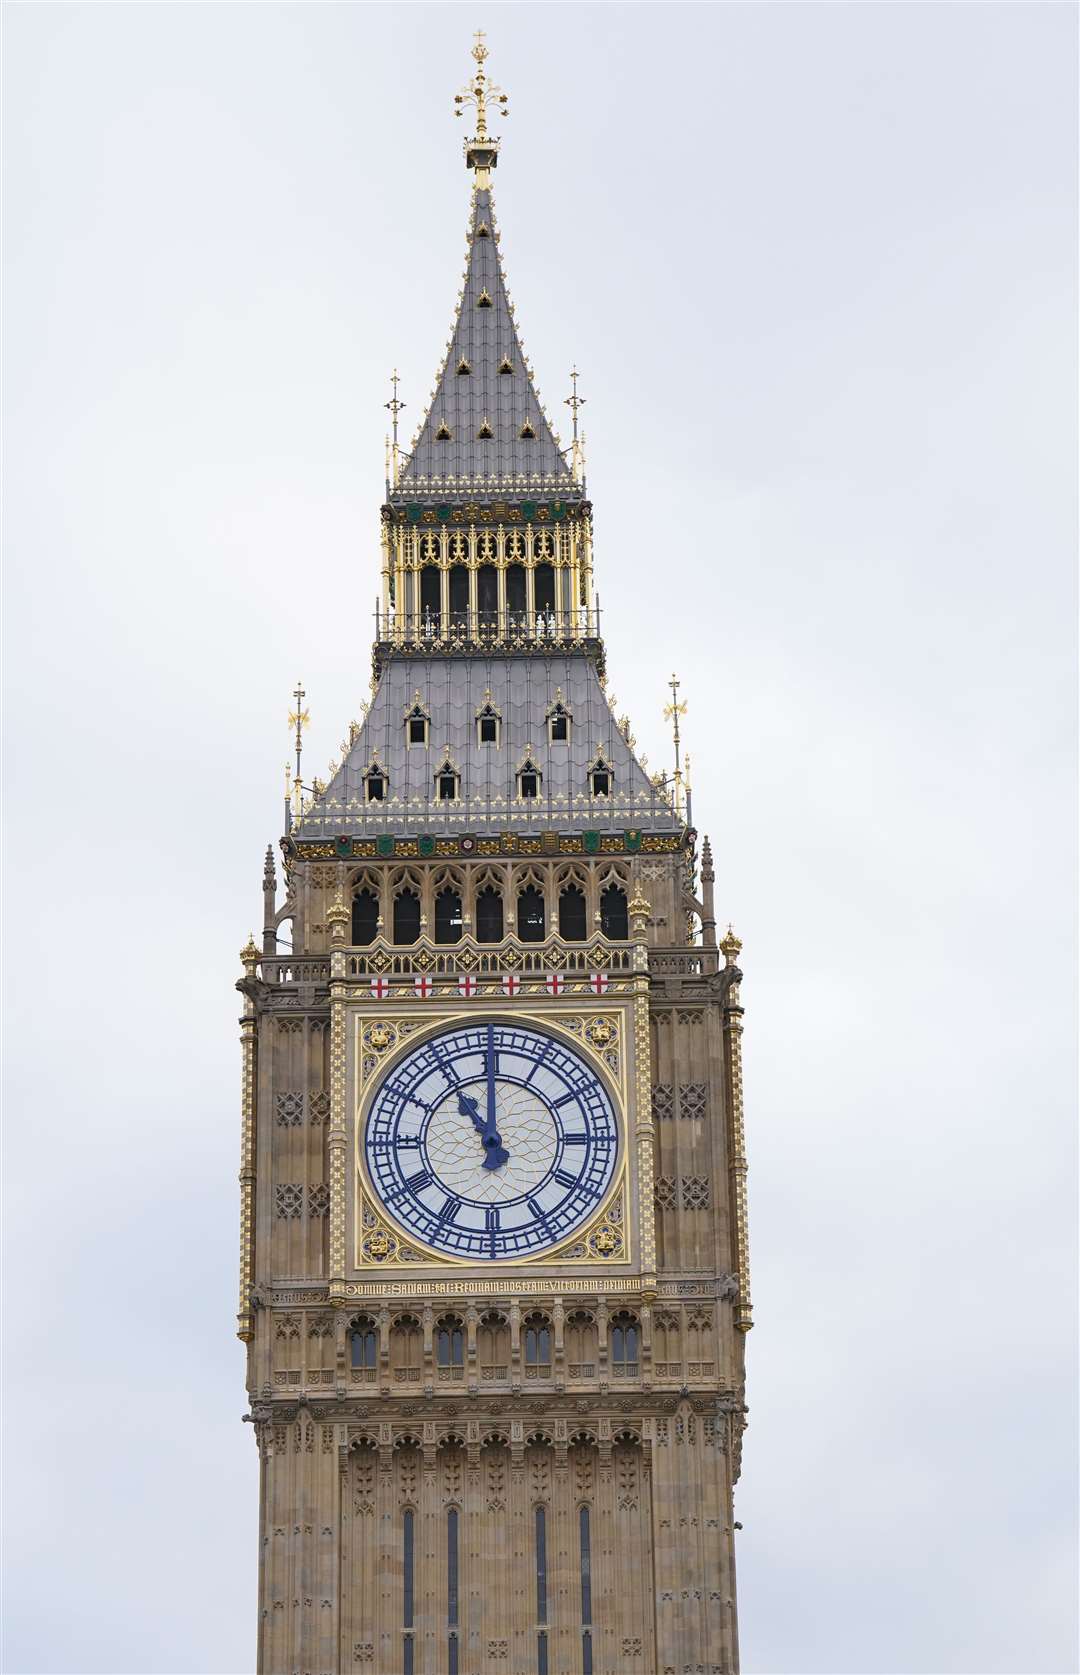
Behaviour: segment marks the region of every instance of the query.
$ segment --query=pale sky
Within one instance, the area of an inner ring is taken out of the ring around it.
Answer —
[[[738,1495],[741,1632],[745,1675],[1056,1675],[1076,1670],[1075,1044],[1076,10],[1071,5],[27,5],[4,6],[7,1082],[6,1659],[7,1675],[239,1675],[253,1668],[258,1478],[235,1337],[239,1107],[237,951],[259,921],[262,851],[279,833],[289,691],[302,674],[312,715],[307,766],[322,773],[368,689],[389,370],[418,421],[448,332],[463,261],[469,186],[451,107],[480,24],[511,105],[495,187],[510,288],[548,410],[563,417],[571,361],[580,368],[611,683],[655,769],[669,760],[661,712],[672,667],[683,677],[697,823],[716,851],[718,909],[742,934],[755,1328],[749,1342],[750,1427]]]

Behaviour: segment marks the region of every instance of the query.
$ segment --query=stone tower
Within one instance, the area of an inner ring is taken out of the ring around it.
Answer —
[[[243,949],[240,1333],[261,1467],[258,1671],[271,1675],[726,1675],[738,1669],[732,1498],[744,1421],[744,1342],[750,1323],[737,938],[716,939],[709,841],[700,854],[681,781],[647,776],[609,702],[592,583],[592,523],[577,439],[566,457],[537,397],[504,282],[490,182],[499,151],[487,117],[505,101],[488,80],[478,39],[475,76],[459,100],[476,108],[466,272],[452,337],[430,407],[408,452],[394,444],[382,517],[382,584],[370,704],[327,784],[297,780],[286,800],[282,890],[267,851],[262,946]]]

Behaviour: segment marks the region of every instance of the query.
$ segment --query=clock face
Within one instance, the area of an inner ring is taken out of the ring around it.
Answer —
[[[613,1179],[620,1141],[615,1113],[605,1086],[579,1052],[537,1029],[509,1023],[483,1023],[446,1030],[417,1046],[391,1069],[374,1097],[364,1129],[363,1146],[369,1176],[383,1207],[415,1240],[458,1258],[492,1260],[529,1257],[571,1236],[597,1209]]]

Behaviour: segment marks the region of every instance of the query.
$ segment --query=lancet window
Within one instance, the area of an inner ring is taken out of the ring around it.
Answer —
[[[625,940],[629,935],[628,912],[628,905],[626,893],[618,884],[609,884],[601,893],[600,898],[601,930],[603,935],[612,940]]]
[[[520,891],[517,898],[517,933],[520,940],[527,942],[543,942],[546,932],[545,903],[543,893],[535,884],[528,883]]]
[[[627,1311],[621,1311],[613,1317],[611,1325],[611,1364],[613,1376],[625,1378],[637,1377],[639,1357],[640,1327],[636,1316]]]
[[[551,1362],[552,1328],[548,1317],[538,1312],[527,1317],[524,1323],[524,1335],[526,1379],[542,1379],[550,1376]]]
[[[584,941],[588,935],[587,919],[587,907],[585,894],[576,884],[570,883],[563,888],[559,897],[559,934],[566,941]]]
[[[419,893],[406,885],[395,895],[393,905],[393,939],[396,944],[407,946],[415,943],[419,938],[421,926],[421,905]]]
[[[352,1369],[363,1372],[370,1370],[374,1377],[374,1371],[377,1366],[378,1348],[377,1332],[374,1320],[369,1317],[360,1316],[352,1322],[349,1335],[350,1347],[350,1362]]]
[[[351,908],[351,943],[355,946],[368,946],[375,940],[379,927],[380,912],[378,896],[372,888],[364,885],[353,894]]]
[[[477,941],[483,943],[496,943],[502,940],[504,933],[504,918],[503,899],[500,889],[489,883],[477,892],[475,919]]]

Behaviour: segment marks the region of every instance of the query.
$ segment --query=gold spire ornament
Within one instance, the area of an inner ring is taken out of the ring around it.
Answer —
[[[564,404],[570,407],[572,412],[572,446],[571,469],[575,481],[581,481],[583,476],[583,437],[579,437],[579,408],[585,404],[586,400],[578,395],[577,386],[579,374],[575,364],[571,370],[572,395],[564,399]]]
[[[487,78],[484,67],[489,52],[484,44],[485,32],[478,29],[471,52],[477,66],[473,79],[454,97],[455,115],[460,117],[467,106],[474,106],[476,111],[476,132],[472,139],[465,142],[466,165],[475,171],[477,188],[489,190],[491,183],[490,170],[497,165],[499,139],[489,135],[487,125],[489,103],[501,117],[509,114],[507,95]]]
[[[664,708],[664,719],[673,721],[673,735],[675,762],[674,779],[675,816],[681,819],[684,813],[683,778],[681,760],[680,717],[686,715],[688,706],[685,701],[680,703],[677,695],[681,683],[674,673],[668,683],[672,693],[672,702]]]
[[[400,472],[400,459],[398,431],[399,427],[399,415],[407,405],[398,398],[399,375],[395,366],[391,376],[392,392],[391,400],[384,404],[392,416],[391,477],[392,485],[397,488]]]
[[[310,713],[303,705],[303,700],[307,696],[299,680],[293,694],[296,706],[288,715],[288,724],[290,729],[295,728],[295,738],[294,742],[296,765],[293,786],[297,817],[302,811],[301,759],[303,743],[303,731],[310,723]]]

